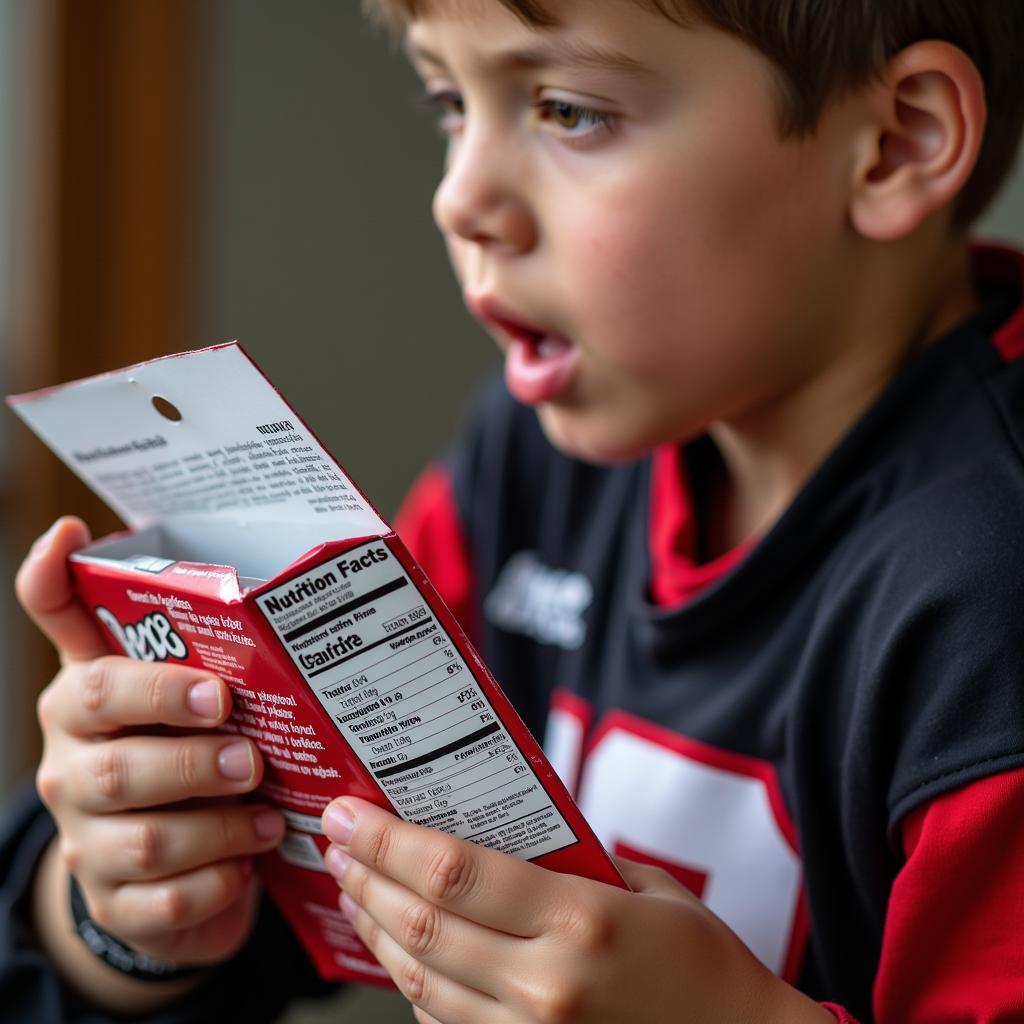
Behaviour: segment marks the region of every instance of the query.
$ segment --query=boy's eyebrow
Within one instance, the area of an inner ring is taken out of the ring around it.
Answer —
[[[635,78],[649,78],[655,75],[651,68],[625,53],[617,50],[600,48],[585,42],[574,40],[545,42],[529,48],[496,53],[483,62],[498,68],[521,69],[525,68],[554,67],[584,70],[613,71]],[[403,46],[410,61],[429,63],[445,69],[445,62],[437,55],[407,35]]]

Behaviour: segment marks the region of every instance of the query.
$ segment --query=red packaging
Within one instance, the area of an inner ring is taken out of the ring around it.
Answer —
[[[162,359],[8,400],[15,411],[131,528],[93,543],[70,558],[79,597],[102,623],[112,650],[145,660],[164,660],[207,668],[230,684],[235,708],[224,730],[249,736],[262,750],[267,770],[259,795],[282,809],[289,828],[278,850],[259,859],[265,885],[325,978],[391,984],[338,908],[338,887],[324,867],[320,813],[330,800],[345,793],[370,800],[405,818],[564,871],[623,886],[622,879],[525,726],[404,544],[236,343]]]

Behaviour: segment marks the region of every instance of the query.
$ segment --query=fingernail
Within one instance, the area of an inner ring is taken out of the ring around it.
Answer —
[[[190,687],[187,694],[187,705],[192,712],[201,717],[214,720],[219,719],[223,714],[222,699],[222,691],[220,686],[215,680],[205,680]]]
[[[354,920],[358,911],[358,905],[349,897],[347,893],[342,893],[339,903],[340,908],[345,917],[352,921]]]
[[[337,846],[332,845],[328,849],[325,855],[325,864],[332,875],[339,881],[341,881],[352,859]]]
[[[34,541],[30,549],[29,558],[36,558],[41,557],[47,553],[52,543],[55,534],[61,520],[57,519],[48,530]]]
[[[224,777],[233,781],[246,781],[253,777],[255,766],[251,745],[247,742],[243,741],[233,743],[221,749],[217,757],[218,768]]]
[[[352,836],[354,825],[354,819],[350,811],[343,805],[337,805],[331,804],[323,814],[322,822],[325,834],[334,842],[340,845],[348,845]]]
[[[260,840],[275,840],[281,837],[284,831],[284,820],[281,814],[274,810],[267,809],[260,812],[255,815],[252,822],[254,831]]]

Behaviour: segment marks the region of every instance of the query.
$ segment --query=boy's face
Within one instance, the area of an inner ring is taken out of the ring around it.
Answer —
[[[469,305],[506,353],[506,378],[515,397],[537,407],[545,432],[558,447],[588,460],[611,461],[638,456],[661,442],[685,439],[716,421],[763,415],[824,368],[843,343],[825,328],[844,284],[841,251],[850,163],[841,106],[833,105],[812,139],[781,141],[777,129],[776,87],[769,62],[745,43],[709,27],[683,28],[627,0],[560,0],[548,6],[560,23],[549,30],[526,27],[495,0],[440,0],[408,30],[408,49],[429,93],[437,98],[449,144],[446,172],[435,199],[435,214]]]

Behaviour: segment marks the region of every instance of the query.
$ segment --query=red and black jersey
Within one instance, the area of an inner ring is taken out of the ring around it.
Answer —
[[[1001,1020],[1008,1000],[1024,1013],[1024,932],[991,914],[969,919],[970,889],[1007,883],[1006,855],[1024,846],[1005,828],[1024,808],[1024,359],[1024,312],[1018,310],[1024,264],[1010,252],[978,252],[984,308],[907,364],[810,479],[770,533],[720,559],[701,561],[700,493],[717,453],[708,438],[631,465],[602,469],[567,458],[545,440],[533,412],[512,402],[499,381],[486,392],[445,469],[426,477],[398,526],[430,575],[448,575],[452,598],[498,680],[538,734],[602,840],[612,851],[663,866],[701,895],[769,966],[817,998],[839,1003],[862,1020]],[[937,948],[942,927],[988,944],[974,975],[961,977],[937,1000],[919,942]],[[989,984],[985,972],[1015,976],[992,1017],[974,986]]]

